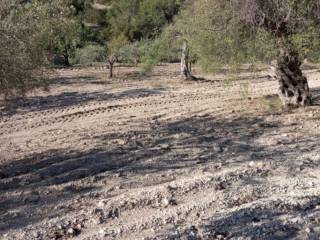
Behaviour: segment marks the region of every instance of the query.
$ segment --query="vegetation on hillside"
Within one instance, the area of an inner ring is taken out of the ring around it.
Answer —
[[[61,0],[53,2],[39,0],[25,1],[13,1],[3,0],[0,9],[0,40],[2,44],[1,57],[0,93],[7,97],[16,95],[21,96],[29,90],[43,85],[43,74],[47,63],[53,63],[57,57],[63,59],[61,63],[67,66],[74,64],[91,64],[97,61],[104,61],[109,70],[109,77],[113,77],[114,64],[119,61],[137,65],[143,62],[143,70],[147,71],[160,61],[177,61],[181,58],[181,78],[186,79],[193,79],[191,72],[191,64],[197,63],[204,71],[213,72],[225,64],[235,69],[244,63],[269,62],[276,59],[275,74],[280,83],[279,93],[284,105],[310,105],[311,101],[307,79],[303,76],[300,67],[304,59],[319,60],[319,36],[320,8],[317,0],[272,0],[268,1],[256,0],[238,0],[234,1],[210,0],[98,0]]]

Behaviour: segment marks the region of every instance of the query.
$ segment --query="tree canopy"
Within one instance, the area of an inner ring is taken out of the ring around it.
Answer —
[[[38,0],[22,1],[13,1],[3,0],[0,10],[1,18],[0,28],[2,33],[0,39],[5,47],[1,50],[2,66],[1,94],[12,94],[19,89],[24,92],[39,84],[37,78],[33,78],[35,72],[43,71],[45,60],[56,55],[64,57],[66,65],[77,63],[81,64],[104,59],[110,65],[119,60],[134,63],[144,62],[145,70],[162,60],[167,61],[178,60],[182,51],[185,58],[200,65],[204,71],[212,72],[224,65],[237,67],[244,63],[269,62],[276,59],[278,63],[275,67],[276,75],[280,83],[280,94],[285,105],[306,105],[311,103],[311,97],[306,79],[303,75],[300,68],[303,59],[307,58],[315,61],[319,59],[320,51],[319,31],[320,15],[320,1],[316,0],[162,0],[69,0],[47,1]],[[189,67],[187,61],[184,66]]]
[[[60,17],[61,11],[59,7],[61,3],[57,0],[55,3],[40,1],[25,2],[8,0],[2,0],[0,7],[0,42],[1,46],[0,53],[0,94],[7,98],[13,96],[23,96],[27,91],[40,86],[45,86],[45,72],[47,53],[44,46],[44,42],[51,29],[52,24]]]
[[[173,25],[168,28],[170,34],[165,36],[174,40],[177,35],[186,40],[198,57],[198,61],[205,71],[214,71],[222,65],[237,66],[244,63],[268,62],[277,59],[276,74],[280,84],[279,94],[283,101],[284,105],[307,105],[311,103],[311,97],[306,79],[300,69],[303,59],[308,58],[312,60],[318,59],[319,53],[319,0],[312,0],[298,1],[292,0],[230,0],[226,1],[218,0],[201,0],[190,3],[179,15]]]

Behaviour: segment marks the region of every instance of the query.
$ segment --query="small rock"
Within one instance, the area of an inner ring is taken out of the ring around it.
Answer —
[[[309,183],[308,181],[308,185],[311,187],[314,187],[315,185],[315,183],[311,181]]]
[[[106,204],[105,201],[99,201],[97,205],[100,209],[101,208],[105,207]]]
[[[162,199],[161,204],[162,207],[167,207],[169,204],[170,203],[168,199],[166,197]]]
[[[213,146],[213,150],[218,153],[222,153],[224,151],[223,147],[219,144],[217,144]]]
[[[77,230],[81,230],[83,226],[81,224],[77,224],[76,226]]]
[[[127,143],[122,139],[118,139],[114,140],[114,144],[115,143],[119,145],[124,145]]]
[[[216,167],[217,169],[221,169],[223,165],[221,162],[217,164],[216,163]]]
[[[100,229],[99,231],[99,235],[102,237],[106,237],[107,233],[105,229]]]
[[[62,230],[64,228],[62,227],[64,226],[60,225],[55,226],[58,228],[56,229]]]
[[[170,145],[168,144],[162,144],[160,145],[161,149],[170,149]]]
[[[118,229],[115,229],[112,231],[113,235],[117,236],[118,235],[121,233],[121,229],[120,228],[116,228]]]
[[[76,231],[72,228],[70,228],[67,230],[67,234],[70,236],[75,236],[76,235]]]
[[[310,228],[306,228],[305,231],[305,232],[309,234],[309,232],[310,234],[312,230]]]

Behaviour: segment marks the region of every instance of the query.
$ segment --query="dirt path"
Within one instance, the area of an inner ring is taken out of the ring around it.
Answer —
[[[181,82],[175,65],[157,67],[151,76],[139,76],[134,69],[122,68],[118,74],[121,78],[111,81],[106,79],[102,69],[62,70],[53,77],[53,85],[50,93],[36,93],[9,109],[3,108],[0,119],[0,239],[66,239],[70,238],[82,240],[107,239],[319,239],[320,207],[320,142],[320,110],[318,106],[284,112],[279,110],[279,104],[274,96],[277,90],[277,83],[270,80],[264,71],[258,74],[242,73],[237,80],[222,80],[224,76],[209,77],[206,81],[192,82]],[[319,95],[320,75],[316,70],[306,71],[315,97]]]

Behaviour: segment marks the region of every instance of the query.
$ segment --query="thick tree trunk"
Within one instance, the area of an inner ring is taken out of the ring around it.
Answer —
[[[279,82],[279,95],[282,102],[284,106],[306,106],[311,104],[311,96],[308,85],[307,78],[303,74],[301,70],[301,62],[298,57],[298,53],[294,53],[283,53],[278,60],[277,64],[276,73],[276,77]]]
[[[65,64],[66,66],[70,66],[69,55],[68,54],[64,54],[63,56],[65,60]]]
[[[109,78],[113,78],[113,69],[114,63],[113,62],[109,62]]]
[[[189,60],[189,51],[186,40],[184,42],[182,47],[181,64],[181,79],[184,80],[189,80],[194,78],[191,73],[190,69]]]

